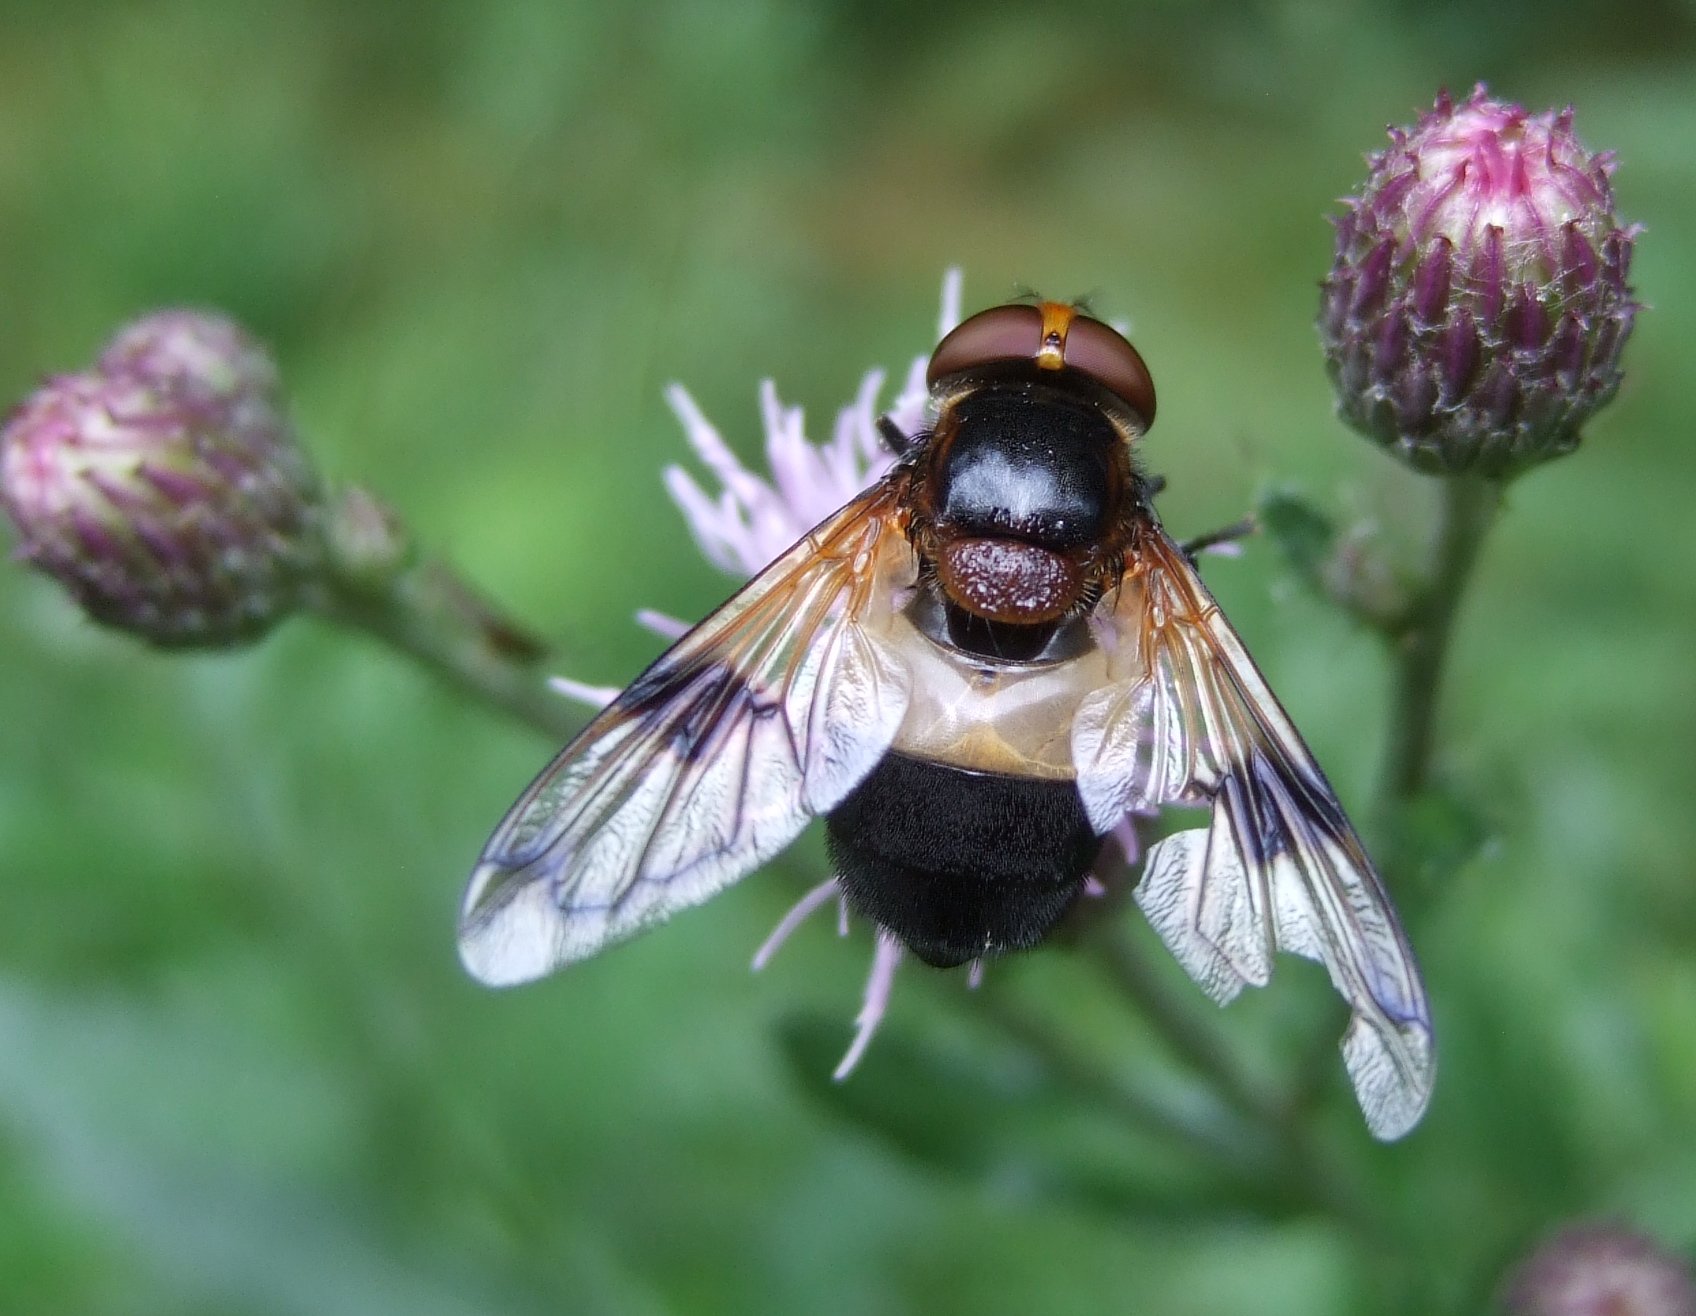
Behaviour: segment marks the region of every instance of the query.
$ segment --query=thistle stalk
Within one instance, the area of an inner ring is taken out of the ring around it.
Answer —
[[[1380,780],[1381,814],[1419,796],[1429,785],[1436,737],[1436,721],[1444,667],[1458,613],[1488,533],[1503,501],[1501,484],[1484,477],[1455,477],[1440,483],[1437,532],[1428,568],[1405,612],[1389,623],[1385,633],[1393,654],[1392,701],[1384,762]]]

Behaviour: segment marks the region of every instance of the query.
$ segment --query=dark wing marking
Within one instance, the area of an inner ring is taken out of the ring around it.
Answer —
[[[883,637],[894,593],[915,580],[917,567],[897,510],[906,475],[898,471],[817,527],[660,658],[563,750],[518,801],[489,841],[467,890],[460,925],[460,956],[474,977],[498,985],[527,981],[579,960],[721,890],[790,845],[811,817],[832,809],[885,754],[908,707],[908,672]]]
[[[1073,749],[1081,793],[1093,825],[1103,832],[1131,808],[1210,804],[1211,826],[1166,837],[1151,849],[1135,896],[1153,925],[1192,977],[1220,1003],[1269,978],[1274,950],[1285,950],[1322,962],[1354,1013],[1342,1045],[1347,1068],[1371,1131],[1381,1139],[1400,1137],[1420,1119],[1433,1089],[1434,1055],[1428,1005],[1414,957],[1379,877],[1323,774],[1189,560],[1151,518],[1117,599],[1104,603],[1097,625],[1119,679],[1086,698],[1074,722]]]

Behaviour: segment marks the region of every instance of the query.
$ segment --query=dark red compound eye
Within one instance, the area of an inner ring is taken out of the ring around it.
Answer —
[[[1012,304],[991,308],[968,317],[945,336],[934,351],[927,372],[927,384],[934,384],[939,378],[1000,361],[1035,359],[1042,342],[1042,315],[1035,305]]]
[[[1155,417],[1156,400],[1152,377],[1141,356],[1128,340],[1109,326],[1092,318],[1080,315],[1075,318],[1065,339],[1064,357],[1066,365],[1087,375],[1127,403],[1147,428]]]
[[[1155,417],[1155,394],[1151,375],[1137,350],[1110,326],[1055,303],[1038,306],[1015,304],[994,307],[969,317],[943,338],[933,354],[927,372],[927,384],[966,370],[1005,361],[1032,361],[1044,367],[1046,333],[1048,353],[1057,346],[1050,340],[1058,328],[1064,365],[1088,377],[1124,401],[1147,429]]]

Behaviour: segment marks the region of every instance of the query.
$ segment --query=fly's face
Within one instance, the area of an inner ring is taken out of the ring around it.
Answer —
[[[1435,1065],[1425,990],[1385,890],[1326,779],[1186,555],[1161,527],[1131,455],[1155,415],[1154,387],[1140,356],[1120,334],[1066,305],[1001,306],[969,318],[940,343],[929,366],[934,424],[917,436],[880,424],[902,458],[890,473],[816,527],[645,671],[539,775],[489,841],[467,891],[459,946],[468,969],[490,984],[522,982],[589,955],[725,888],[788,846],[813,818],[824,819],[840,891],[853,907],[930,964],[953,965],[1038,944],[1079,899],[1106,835],[1129,815],[1174,806],[1210,809],[1209,825],[1168,835],[1149,850],[1135,900],[1191,976],[1220,1002],[1268,980],[1277,950],[1320,960],[1353,1010],[1343,1055],[1370,1128],[1385,1138],[1411,1129],[1430,1097]]]

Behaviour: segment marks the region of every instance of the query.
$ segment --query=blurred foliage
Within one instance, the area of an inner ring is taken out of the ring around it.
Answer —
[[[1409,904],[1437,1015],[1442,1072],[1432,1113],[1407,1143],[1371,1145],[1331,1064],[1320,1116],[1393,1225],[1390,1243],[1313,1213],[1221,1197],[1171,1147],[1069,1103],[1036,1057],[988,1028],[956,979],[903,970],[888,1031],[846,1089],[820,1082],[849,1031],[869,941],[811,926],[756,980],[746,956],[823,858],[812,846],[660,933],[533,989],[494,995],[461,978],[452,915],[476,847],[549,748],[370,647],[306,622],[229,658],[163,658],[89,627],[40,579],[0,578],[0,858],[0,1306],[12,1313],[1000,1312],[1478,1312],[1510,1259],[1573,1214],[1629,1218],[1680,1248],[1696,1242],[1696,585],[1685,530],[1696,467],[1687,355],[1696,337],[1696,11],[1687,3],[1154,2],[1136,5],[565,3],[9,3],[0,18],[0,393],[85,361],[116,321],[159,303],[218,304],[276,345],[305,435],[331,476],[365,481],[566,651],[573,676],[616,683],[654,652],[633,607],[697,615],[725,592],[662,497],[657,471],[681,451],[658,389],[680,378],[750,456],[760,374],[825,418],[874,362],[898,368],[929,347],[942,268],[963,265],[970,308],[1028,284],[1129,317],[1161,384],[1161,419],[1146,448],[1180,535],[1232,522],[1274,481],[1303,487],[1343,525],[1417,545],[1430,492],[1335,423],[1310,323],[1331,240],[1321,217],[1392,123],[1475,79],[1534,106],[1572,101],[1587,142],[1618,149],[1621,213],[1648,225],[1635,272],[1645,302],[1624,391],[1577,455],[1517,485],[1465,609],[1444,708],[1445,835],[1487,831],[1485,848]],[[1384,670],[1378,647],[1257,543],[1206,570],[1351,806],[1364,803],[1380,741]],[[1102,1065],[1205,1118],[1207,1098],[1063,948],[991,969]],[[1292,963],[1219,1025],[1261,1071],[1279,1072],[1340,1026],[1317,971]]]

